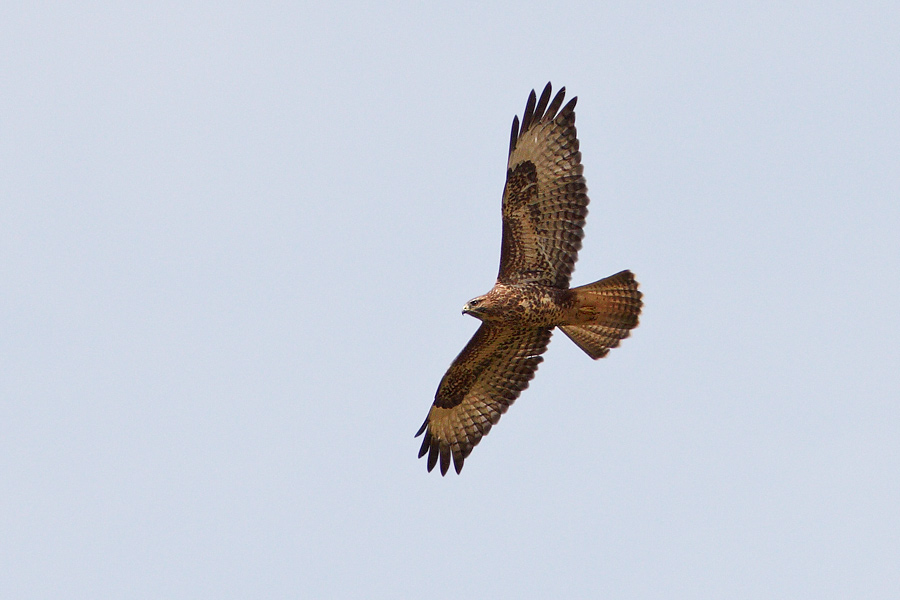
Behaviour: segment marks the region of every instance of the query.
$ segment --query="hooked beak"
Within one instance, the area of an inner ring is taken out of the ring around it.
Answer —
[[[463,315],[468,315],[472,316],[476,318],[480,318],[481,311],[481,307],[477,306],[473,307],[470,302],[467,302],[465,306],[463,307],[462,312]]]

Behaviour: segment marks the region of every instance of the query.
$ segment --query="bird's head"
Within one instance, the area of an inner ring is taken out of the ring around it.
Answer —
[[[488,314],[489,309],[486,295],[474,298],[466,303],[462,310],[462,314],[466,315],[467,314],[477,318],[482,319]]]

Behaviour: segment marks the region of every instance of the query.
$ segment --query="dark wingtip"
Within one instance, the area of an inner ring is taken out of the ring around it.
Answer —
[[[559,113],[559,117],[563,117],[573,112],[578,99],[577,96],[571,99]]]
[[[465,458],[461,454],[457,453],[458,454],[454,454],[453,459],[454,467],[457,474],[460,474],[463,467]]]
[[[511,154],[515,149],[518,136],[519,132],[519,123],[518,116],[515,116],[512,123],[511,137],[510,140],[509,153]]]
[[[437,463],[439,455],[439,445],[437,440],[432,437],[430,441],[429,448],[427,463],[427,467],[428,473],[432,471]]]
[[[524,113],[523,114],[521,130],[521,135],[528,131],[532,122],[536,101],[536,95],[534,90],[532,90],[529,95]]]
[[[445,443],[440,450],[440,463],[441,475],[445,476],[448,470],[450,464],[451,456],[450,449]]]
[[[539,122],[543,121],[544,114],[546,110],[550,97],[552,89],[551,83],[548,82],[543,91],[535,109],[534,114],[534,118]]]
[[[415,435],[414,436],[414,437],[418,437],[423,434],[426,430],[429,420],[427,416],[426,418],[422,425]]]
[[[546,122],[554,119],[565,98],[566,88],[562,86],[552,101],[545,114],[542,120]]]
[[[538,100],[534,89],[529,95],[520,125],[518,116],[514,117],[511,131],[509,151],[510,155],[515,150],[518,138],[525,133],[536,123],[546,122],[555,119],[565,97],[565,87],[560,88],[551,103],[552,85],[549,81],[544,88]],[[572,110],[577,99],[576,97],[563,109],[563,113]]]
[[[430,445],[431,437],[430,435],[426,435],[418,453],[418,458],[422,458],[428,451]]]

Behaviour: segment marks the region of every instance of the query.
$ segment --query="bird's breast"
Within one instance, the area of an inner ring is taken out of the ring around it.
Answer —
[[[562,312],[561,300],[563,290],[542,285],[529,283],[512,285],[498,284],[490,293],[495,315],[497,321],[528,327],[544,327],[553,326],[559,323]]]

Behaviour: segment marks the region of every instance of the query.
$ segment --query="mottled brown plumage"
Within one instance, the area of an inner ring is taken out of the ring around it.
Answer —
[[[533,378],[555,326],[559,328],[595,360],[604,356],[637,325],[642,304],[637,282],[628,270],[579,288],[569,289],[569,281],[582,241],[588,200],[575,125],[575,97],[560,110],[566,93],[563,87],[550,102],[551,86],[548,82],[539,100],[532,90],[520,125],[517,117],[513,120],[506,182],[502,205],[503,224],[500,267],[497,282],[488,294],[469,301],[462,312],[480,318],[482,325],[451,365],[438,387],[434,403],[417,435],[425,434],[418,457],[426,455],[429,472],[440,462],[441,474],[447,474],[451,459],[458,474],[466,458]]]

